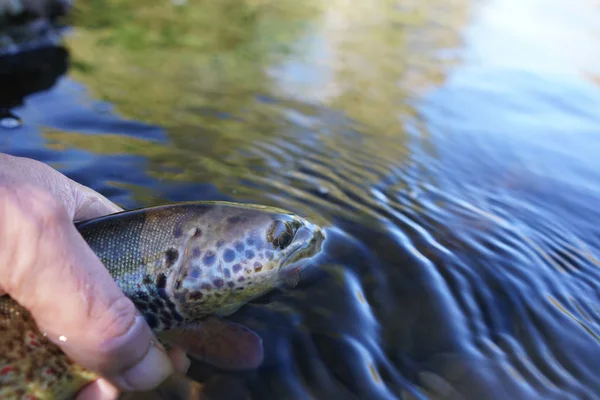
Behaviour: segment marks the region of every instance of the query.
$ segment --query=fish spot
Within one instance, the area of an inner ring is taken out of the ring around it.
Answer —
[[[202,292],[197,291],[190,293],[189,298],[192,300],[201,300],[203,297],[204,296]]]
[[[200,286],[201,288],[202,289],[207,291],[211,291],[212,290],[212,286],[208,283],[204,283]]]
[[[165,288],[166,286],[166,280],[167,282],[166,276],[164,273],[160,273],[157,277],[156,282],[156,287],[160,289]]]
[[[229,269],[225,268],[223,271],[224,277],[226,278],[230,278],[231,274]]]
[[[233,216],[228,218],[227,217],[227,222],[231,224],[237,224],[241,222],[242,220],[243,219],[239,216]]]
[[[213,283],[216,288],[220,288],[224,286],[224,281],[221,279],[218,278],[214,280]]]
[[[261,271],[263,266],[262,265],[261,263],[257,262],[254,263],[254,268],[255,272],[259,272]]]
[[[254,251],[250,250],[246,250],[245,254],[248,259],[250,259],[254,258],[255,254]]]
[[[137,309],[144,309],[148,307],[148,303],[138,298],[132,298],[133,301]],[[0,331],[6,330],[4,328],[0,328]]]
[[[242,265],[238,263],[238,264],[233,265],[233,267],[232,268],[234,273],[237,273],[241,271],[242,267]]]
[[[182,284],[181,279],[177,279],[179,280],[176,280],[174,287],[176,290],[180,289],[181,285]]]
[[[154,313],[158,312],[158,309],[155,304],[151,303],[147,305],[147,308]]]
[[[218,242],[217,240],[216,246],[217,248],[221,248],[224,245],[225,241],[223,240],[219,240]]]
[[[150,327],[151,328],[156,328],[158,325],[158,321],[155,315],[153,314],[145,314],[144,317],[147,323]]]
[[[231,249],[226,249],[223,254],[223,260],[228,263],[232,262],[235,258],[235,252]]]
[[[158,299],[154,299],[151,304],[153,305],[159,309],[163,308],[163,303],[162,301]]]
[[[152,280],[150,276],[151,275],[147,275],[143,278],[142,282],[147,285],[150,284],[152,284]]]
[[[241,287],[237,287],[236,290],[241,290],[239,291],[244,290],[244,287],[243,286],[239,286]]]
[[[236,284],[232,281],[228,281],[227,284],[230,288],[233,288],[235,285]]]
[[[161,321],[164,329],[169,329],[171,326],[171,319],[169,315],[169,317],[163,316],[162,315],[160,319]]]
[[[242,276],[238,278],[238,282],[242,282],[245,281],[245,277],[243,276]]]
[[[216,256],[214,252],[213,251],[209,251],[207,252],[206,252],[203,258],[203,261],[206,266],[210,266],[215,262],[216,258]]]
[[[200,238],[202,235],[202,230],[198,228],[195,228],[192,234],[192,238]]]
[[[192,250],[192,256],[195,257],[199,257],[201,255],[201,251],[199,247],[194,247]]]
[[[5,367],[0,370],[0,376],[4,376],[10,373],[15,372],[15,367],[11,365]]]
[[[186,297],[185,293],[179,292],[180,293],[176,293],[175,296],[176,300],[181,304],[185,302],[186,301]]]
[[[197,268],[193,268],[190,272],[190,276],[192,279],[196,279],[200,277],[201,273],[200,269]]]
[[[165,258],[167,266],[172,266],[177,260],[179,256],[179,252],[175,249],[173,248],[169,248],[165,253]]]
[[[245,248],[244,244],[240,241],[238,241],[234,244],[236,251],[237,251],[241,253]]]
[[[248,239],[247,237],[246,244],[249,246],[253,246],[255,243],[255,239],[251,237],[249,237]]]
[[[144,292],[138,292],[137,295],[137,297],[140,301],[147,302],[149,301],[149,296]]]

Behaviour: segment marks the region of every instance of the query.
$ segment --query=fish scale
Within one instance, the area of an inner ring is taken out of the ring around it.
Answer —
[[[78,230],[108,270],[125,295],[131,299],[161,341],[167,346],[175,344],[187,351],[189,355],[222,368],[241,369],[257,367],[262,360],[262,342],[256,334],[244,327],[218,317],[229,315],[250,300],[266,293],[288,280],[289,274],[295,274],[314,256],[320,252],[325,235],[318,226],[285,210],[264,206],[224,202],[187,202],[123,212],[75,224]],[[7,295],[0,298],[0,398],[5,400],[34,399],[44,400],[70,398],[87,383],[98,378],[96,374],[73,362],[54,344],[40,332],[29,312]]]

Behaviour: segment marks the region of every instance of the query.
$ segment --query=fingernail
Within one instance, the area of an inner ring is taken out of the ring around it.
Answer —
[[[104,379],[100,379],[90,384],[85,387],[76,395],[75,400],[96,400],[100,399],[105,400],[122,400],[124,394],[120,394],[118,389],[108,381]]]
[[[159,385],[173,373],[173,365],[165,352],[160,349],[153,343],[146,354],[139,363],[130,368],[114,379],[116,384],[126,390],[145,391],[153,389]]]
[[[172,347],[167,353],[173,365],[176,370],[182,373],[186,373],[191,365],[191,361],[186,354],[181,348],[177,347]]]

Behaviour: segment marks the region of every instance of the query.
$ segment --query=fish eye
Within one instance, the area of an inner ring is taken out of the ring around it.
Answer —
[[[269,242],[270,242],[276,247],[283,249],[287,247],[292,241],[294,237],[295,231],[291,225],[284,221],[276,221],[274,224],[268,237]]]

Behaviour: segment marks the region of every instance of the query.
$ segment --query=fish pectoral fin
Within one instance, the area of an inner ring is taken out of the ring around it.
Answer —
[[[231,370],[240,370],[258,368],[263,361],[264,355],[262,340],[255,332],[239,324],[219,318],[211,317],[199,323],[192,324],[182,327],[170,329],[159,334],[161,339],[179,347],[192,357],[210,364],[222,369]]]
[[[292,289],[296,287],[300,281],[300,275],[301,269],[299,268],[293,268],[281,272],[282,279],[287,288]]]
[[[230,305],[229,305],[222,308],[217,314],[219,316],[225,317],[230,315],[239,310],[246,303],[235,303]]]

